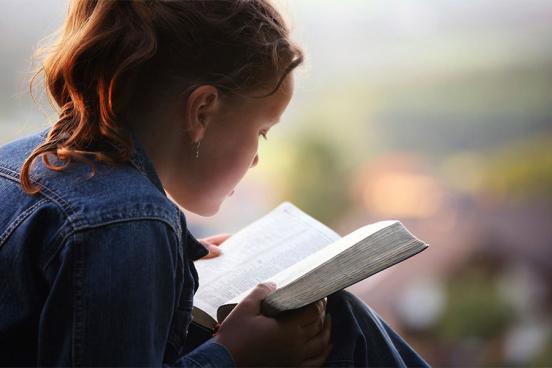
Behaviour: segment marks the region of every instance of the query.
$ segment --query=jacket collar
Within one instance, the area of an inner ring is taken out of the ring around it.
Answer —
[[[137,136],[133,130],[129,129],[129,131],[133,140],[134,150],[130,160],[130,163],[137,169],[146,175],[153,184],[165,195],[166,195],[165,191],[152,163],[147,155],[144,147],[140,142]],[[203,257],[209,253],[208,249],[192,235],[186,225],[186,220],[184,214],[180,211],[183,225],[183,229],[185,229],[185,238],[189,256],[194,261]]]
[[[130,164],[143,174],[153,183],[156,188],[166,196],[166,194],[160,179],[151,161],[148,157],[144,147],[138,138],[137,134],[132,129],[127,127],[129,133],[133,142],[134,149],[130,159]],[[208,254],[209,250],[192,235],[186,225],[186,220],[183,212],[179,208],[182,225],[182,229],[184,229],[184,240],[186,244],[189,255],[192,260],[196,260]],[[50,126],[39,133],[44,138],[46,138],[50,128]]]
[[[165,194],[162,184],[158,176],[152,163],[147,155],[144,147],[139,140],[135,132],[130,127],[126,127],[127,132],[129,133],[133,142],[134,148],[133,152],[131,155],[130,161],[131,165],[144,174],[155,186],[160,191]],[[42,130],[39,134],[44,140],[50,132],[51,126]]]
[[[138,138],[136,134],[133,129],[128,128],[129,133],[133,141],[134,149],[130,159],[130,163],[137,169],[145,175],[155,186],[159,190],[165,195],[165,192],[161,182],[150,159],[148,158],[147,154],[143,145]]]

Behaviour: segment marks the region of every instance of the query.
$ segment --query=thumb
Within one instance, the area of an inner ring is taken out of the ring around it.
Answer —
[[[242,301],[240,304],[242,304],[247,308],[251,308],[251,311],[255,313],[261,313],[261,301],[277,289],[276,283],[272,282],[264,282],[258,284]]]
[[[200,241],[203,246],[210,252],[202,258],[204,258],[206,259],[215,257],[221,254],[221,251],[219,247],[212,244],[208,242],[204,241]]]
[[[210,243],[206,243],[207,247],[207,248],[209,251],[209,255],[214,256],[216,256],[220,254],[221,252],[220,248],[217,246]]]

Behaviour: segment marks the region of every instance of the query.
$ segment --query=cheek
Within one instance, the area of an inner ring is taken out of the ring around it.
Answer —
[[[257,154],[258,144],[257,139],[247,142],[243,141],[241,144],[237,144],[232,153],[229,153],[229,160],[233,161],[230,164],[239,172],[243,173],[247,171],[251,166]]]
[[[232,144],[224,145],[218,153],[216,158],[213,159],[211,168],[213,169],[213,174],[222,176],[229,181],[238,182],[251,166],[257,153],[258,145],[258,139],[254,139],[244,140],[237,140]],[[222,177],[218,179],[223,179]]]

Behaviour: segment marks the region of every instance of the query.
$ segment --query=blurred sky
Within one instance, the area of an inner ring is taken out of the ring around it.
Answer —
[[[485,168],[475,166],[473,153],[495,154],[509,144],[522,144],[542,135],[549,136],[552,99],[551,49],[548,44],[552,33],[552,2],[545,0],[475,0],[471,1],[433,0],[384,0],[362,1],[297,0],[276,2],[289,18],[294,37],[306,51],[306,63],[297,73],[296,94],[282,121],[262,148],[260,165],[246,177],[234,196],[208,224],[214,231],[223,227],[235,229],[267,210],[284,197],[281,191],[268,199],[261,193],[254,194],[259,180],[277,180],[290,164],[298,138],[313,137],[332,147],[330,154],[338,159],[345,168],[354,168],[384,152],[403,151],[414,152],[421,155],[452,182],[460,180],[454,173],[461,169],[474,173]],[[39,41],[58,28],[66,12],[66,0],[0,0],[2,8],[0,15],[0,144],[48,125],[45,113],[54,118],[38,89],[39,107],[28,96],[27,82],[31,75],[31,54]],[[250,205],[245,210],[239,205],[245,198]],[[239,206],[241,215],[231,215]],[[461,188],[472,184],[457,183]]]
[[[526,86],[515,84],[516,80],[504,80],[499,85],[492,79],[498,72],[503,77],[525,71],[530,78],[528,69],[548,65],[552,52],[548,42],[552,29],[552,2],[545,0],[528,0],[524,1],[500,0],[455,1],[451,0],[394,0],[364,1],[299,0],[278,2],[289,14],[295,37],[306,50],[307,55],[303,78],[298,86],[295,102],[288,113],[303,109],[305,103],[316,103],[320,95],[332,95],[334,90],[347,87],[352,83],[369,91],[384,85],[397,86],[420,83],[424,85],[436,80],[446,81],[460,75],[483,79],[473,86],[473,98],[477,98],[481,88],[508,89],[499,101],[479,101],[500,105],[504,113],[511,109],[508,99],[534,99],[531,103],[540,107],[550,101],[539,101]],[[66,11],[66,0],[0,0],[2,11],[0,15],[0,44],[2,52],[0,78],[1,124],[5,126],[19,125],[35,109],[28,104],[26,89],[31,53],[37,42],[59,26]],[[462,97],[455,103],[462,104],[468,96],[455,96],[453,91],[441,91],[445,98]],[[365,105],[376,104],[368,100]],[[413,101],[419,106],[423,101]]]

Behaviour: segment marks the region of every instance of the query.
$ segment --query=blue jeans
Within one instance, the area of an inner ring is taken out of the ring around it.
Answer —
[[[395,332],[368,306],[356,296],[345,290],[342,290],[328,296],[327,311],[332,317],[331,341],[333,348],[325,364],[328,367],[365,367],[369,366],[386,367],[428,367],[429,365]],[[211,338],[211,334],[205,329],[192,322],[186,343],[185,353]]]

